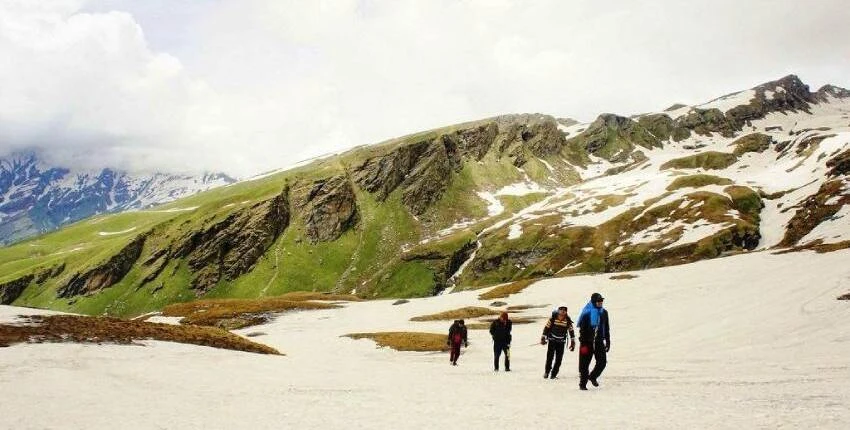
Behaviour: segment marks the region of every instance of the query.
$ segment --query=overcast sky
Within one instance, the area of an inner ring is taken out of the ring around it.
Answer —
[[[538,112],[590,121],[601,112],[629,114],[663,109],[676,102],[696,103],[796,72],[813,90],[828,82],[850,88],[850,8],[845,0],[531,1],[443,1],[121,0],[0,0],[0,154],[36,146],[58,162],[92,166],[108,165],[135,170],[221,170],[244,177],[309,157],[426,129],[503,113]]]

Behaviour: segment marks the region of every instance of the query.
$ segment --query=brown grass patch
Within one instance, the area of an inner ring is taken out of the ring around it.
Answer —
[[[512,306],[508,306],[507,309],[509,312],[512,311],[519,311],[531,309],[536,309],[548,307],[548,305],[516,305]]]
[[[506,298],[509,296],[520,292],[535,282],[539,281],[541,279],[528,279],[514,282],[496,287],[478,296],[480,300],[489,300],[502,298]]]
[[[622,274],[618,275],[615,275],[610,277],[609,279],[614,280],[626,280],[638,278],[638,276],[637,275],[627,274]]]
[[[443,334],[416,332],[377,332],[375,333],[358,333],[348,334],[344,336],[357,340],[364,339],[371,339],[380,347],[388,347],[397,351],[435,352],[448,351],[448,347],[446,344],[447,336]]]
[[[424,315],[411,318],[410,321],[415,321],[419,322],[426,321],[439,321],[461,319],[470,319],[494,315],[499,315],[500,311],[482,307],[466,307],[447,311],[434,314]]]
[[[253,299],[222,299],[200,300],[183,303],[178,303],[166,306],[161,313],[165,316],[182,317],[181,324],[188,324],[210,326],[228,329],[236,329],[264,323],[268,321],[271,313],[298,310],[310,310],[338,308],[338,305],[328,303],[304,300],[292,300],[289,295],[271,298]],[[303,297],[310,297],[310,292]]]
[[[308,292],[304,291],[302,292],[292,292],[284,294],[283,295],[274,297],[274,299],[279,299],[295,301],[337,301],[360,302],[365,300],[354,295],[346,294],[337,294],[317,292]]]
[[[210,327],[184,326],[120,319],[108,317],[93,317],[73,315],[53,315],[49,316],[27,316],[24,325],[0,325],[0,347],[18,343],[29,342],[33,343],[50,342],[101,343],[132,344],[140,340],[159,340],[255,353],[281,355],[276,349],[249,340],[221,329]]]
[[[487,330],[495,319],[496,318],[487,319],[480,321],[466,324],[467,329],[472,330]],[[510,319],[513,324],[523,325],[524,324],[530,324],[538,322],[541,319],[537,317],[511,317]]]
[[[824,243],[820,240],[817,240],[804,245],[800,245],[774,252],[773,254],[778,255],[795,252],[810,250],[819,253],[827,253],[846,249],[850,249],[850,240],[843,241],[832,243]]]

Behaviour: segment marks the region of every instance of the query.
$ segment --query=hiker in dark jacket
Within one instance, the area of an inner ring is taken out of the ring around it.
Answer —
[[[580,390],[587,390],[588,380],[594,386],[598,386],[598,379],[607,365],[607,353],[611,347],[609,316],[608,311],[603,308],[604,298],[598,293],[594,293],[591,297],[590,301],[583,309],[578,319],[580,349],[579,354]],[[593,371],[589,371],[589,364],[594,357],[596,361]]]
[[[451,347],[450,358],[451,365],[457,365],[457,361],[460,355],[460,351],[461,345],[468,348],[467,333],[467,329],[465,325],[464,320],[460,319],[461,320],[455,320],[449,330],[447,341],[447,345]]]
[[[504,361],[506,373],[510,371],[510,346],[512,338],[511,331],[512,327],[512,323],[508,316],[508,312],[502,312],[499,318],[492,323],[490,327],[490,333],[493,339],[494,345],[494,370],[499,371],[499,361],[500,355],[504,352],[505,357]]]
[[[569,348],[572,352],[575,347],[575,335],[573,327],[573,322],[568,315],[568,309],[565,305],[558,308],[558,313],[548,320],[544,328],[541,340],[542,345],[548,344],[548,348],[545,367],[544,379],[549,378],[556,379],[562,362],[565,347],[568,336],[570,343]]]

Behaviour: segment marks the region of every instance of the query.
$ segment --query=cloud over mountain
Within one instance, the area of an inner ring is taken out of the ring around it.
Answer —
[[[604,110],[628,113],[661,109],[676,101],[695,102],[738,88],[742,82],[757,83],[793,72],[815,85],[831,82],[847,87],[846,71],[850,65],[848,12],[840,0],[803,4],[786,1],[730,1],[662,2],[649,5],[630,2],[403,2],[334,1],[294,2],[262,0],[193,2],[105,0],[32,2],[5,0],[0,1],[0,57],[12,60],[0,70],[0,153],[33,146],[64,162],[141,169],[222,170],[243,176],[291,163],[303,158],[445,124],[510,112],[545,112],[587,120]]]

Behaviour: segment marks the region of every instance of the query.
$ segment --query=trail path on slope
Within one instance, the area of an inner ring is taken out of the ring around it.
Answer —
[[[280,249],[282,242],[281,238],[278,238],[278,242],[275,246],[274,251],[274,271],[272,277],[268,281],[262,290],[259,296],[266,296],[269,288],[274,282],[278,276],[280,271],[279,266],[279,259]]]

